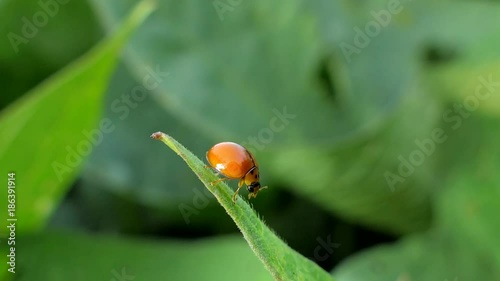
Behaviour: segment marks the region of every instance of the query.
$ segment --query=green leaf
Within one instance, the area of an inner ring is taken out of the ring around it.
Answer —
[[[446,257],[455,253],[452,249],[448,249],[450,245],[445,245],[446,241],[443,237],[429,234],[408,238],[393,245],[379,246],[353,256],[344,261],[334,269],[333,275],[336,279],[344,281],[369,280],[373,281],[392,280],[441,280],[456,281],[455,277],[459,276],[459,280],[468,280],[462,278],[452,262],[447,262]]]
[[[500,231],[500,221],[497,216],[500,212],[500,159],[500,133],[498,129],[500,122],[500,117],[493,117],[478,109],[478,111],[466,112],[470,115],[462,120],[462,125],[457,127],[450,127],[449,132],[450,139],[440,153],[441,158],[446,159],[446,163],[456,163],[447,169],[447,177],[442,180],[443,187],[436,197],[436,223],[448,236],[450,240],[464,248],[463,260],[461,262],[465,263],[471,260],[466,251],[470,251],[486,264],[492,264],[497,274],[496,278],[482,278],[486,280],[496,280],[500,278],[500,241],[497,236]],[[483,102],[480,107],[487,106],[488,100]]]
[[[238,5],[221,21],[214,3],[194,0],[180,2],[171,0],[162,2],[159,11],[132,42],[125,60],[135,69],[142,69],[146,66],[152,67],[158,63],[163,68],[172,70],[173,79],[159,88],[157,101],[168,111],[208,136],[242,142],[274,124],[280,127],[281,123],[272,122],[286,111],[291,117],[286,123],[286,129],[272,135],[272,142],[266,142],[266,147],[278,147],[284,143],[335,143],[375,129],[399,102],[415,68],[407,58],[410,53],[405,40],[400,40],[401,46],[387,45],[398,50],[404,58],[395,60],[392,52],[383,57],[393,62],[382,72],[377,68],[372,54],[367,54],[363,63],[347,64],[338,48],[338,41],[332,42],[330,38],[353,31],[351,26],[345,22],[345,8],[340,1],[290,1],[283,0],[271,2],[260,0]],[[108,27],[121,18],[121,13],[130,3],[122,1],[92,1],[101,12],[102,20]],[[333,35],[323,34],[317,30],[330,30],[322,20],[335,27]],[[330,14],[319,20],[317,14],[326,6]],[[323,126],[310,126],[322,122]]]
[[[438,219],[434,228],[427,233],[415,235],[404,239],[396,244],[374,248],[352,257],[338,266],[333,273],[338,280],[348,281],[363,280],[381,281],[386,280],[447,280],[451,281],[468,280],[500,280],[500,260],[498,234],[500,227],[496,214],[500,212],[498,179],[486,181],[478,178],[472,178],[468,172],[464,171],[461,175],[457,174],[451,177],[436,206],[438,210]]]
[[[17,280],[61,281],[72,280],[76,281],[103,280],[179,280],[187,281],[193,280],[229,280],[272,280],[271,276],[260,264],[258,260],[240,237],[231,236],[209,239],[204,239],[192,242],[180,240],[145,240],[105,236],[91,236],[82,234],[49,232],[41,235],[19,238],[19,250]]]
[[[374,248],[352,257],[338,266],[333,273],[338,280],[348,281],[363,280],[381,281],[386,280],[447,280],[451,281],[468,280],[500,280],[500,260],[498,234],[500,227],[496,214],[500,213],[498,178],[493,181],[488,181],[472,178],[468,172],[463,171],[462,175],[455,175],[451,177],[447,184],[436,205],[439,209],[437,222],[432,230],[427,233],[406,238],[395,244]]]
[[[350,142],[336,149],[328,149],[314,146],[299,148],[287,147],[262,156],[259,160],[265,171],[270,172],[272,181],[279,181],[301,197],[309,198],[325,209],[349,220],[391,233],[397,234],[413,232],[427,228],[430,222],[430,203],[428,198],[433,188],[432,174],[436,166],[436,155],[427,156],[424,163],[415,167],[413,173],[392,184],[386,179],[386,172],[398,177],[401,164],[400,156],[408,161],[410,153],[420,149],[415,142],[431,138],[433,130],[436,126],[441,109],[440,105],[433,97],[417,92],[408,94],[406,99],[383,128],[373,136],[354,142]]]
[[[210,184],[218,179],[211,169],[207,167],[203,162],[173,138],[161,132],[152,134],[152,138],[161,140],[183,159],[219,202],[236,224],[252,249],[276,280],[332,280],[330,275],[324,271],[317,265],[311,261],[297,253],[281,240],[260,220],[255,212],[245,200],[239,198],[235,204],[232,200],[232,196],[234,192],[224,183],[219,183],[215,185]],[[261,191],[261,196],[265,196],[265,192],[270,190]]]
[[[9,172],[16,172],[17,218],[17,233],[23,233],[37,230],[43,227],[48,217],[57,205],[78,172],[84,157],[89,154],[92,147],[91,141],[86,133],[95,130],[102,105],[102,98],[120,50],[132,32],[154,8],[150,2],[144,1],[136,7],[114,36],[105,41],[66,69],[42,84],[4,110],[0,116],[0,158],[6,160],[1,162],[0,173],[5,176]],[[2,200],[0,206],[1,210],[7,210],[6,200]],[[0,218],[4,222],[8,213],[2,211]],[[6,228],[1,228],[0,233],[6,234]],[[97,125],[102,127],[105,119]],[[5,188],[1,194],[7,193]]]
[[[437,9],[426,9],[427,13],[424,19],[425,22],[433,22],[434,28],[427,29],[428,36],[433,40],[434,47],[441,53],[450,57],[450,62],[429,68],[425,75],[433,86],[435,92],[459,103],[466,101],[473,103],[470,99],[475,97],[481,101],[484,100],[482,96],[488,96],[488,103],[483,103],[479,110],[492,115],[500,116],[500,51],[500,34],[497,28],[500,24],[500,18],[496,15],[500,14],[500,6],[486,3],[462,3],[451,7],[439,5]]]
[[[2,25],[0,25],[0,34],[4,34],[4,40],[0,40],[0,83],[2,87],[2,94],[0,98],[0,108],[4,107],[9,103],[28,91],[69,63],[82,55],[98,42],[102,37],[102,30],[98,24],[96,15],[87,1],[54,1],[50,0],[38,1],[27,1],[5,0],[0,6],[0,18],[2,18]],[[69,31],[83,31],[86,32],[69,32]]]
[[[500,224],[498,217],[500,210],[500,176],[497,172],[500,168],[500,134],[497,129],[500,119],[486,117],[478,111],[463,121],[462,127],[447,128],[448,141],[437,148],[436,155],[441,161],[449,164],[447,169],[438,170],[440,175],[445,175],[433,194],[433,207],[436,211],[433,226],[427,233],[410,236],[394,244],[368,250],[349,259],[338,266],[335,270],[334,276],[342,281],[361,280],[450,280],[500,280],[500,243],[498,239]]]
[[[429,155],[403,183],[398,182],[393,189],[383,176],[388,172],[398,175],[399,156],[407,159],[412,152],[420,150],[415,142],[430,138],[434,129],[438,127],[446,110],[442,104],[442,88],[456,99],[473,96],[479,84],[478,75],[483,75],[483,80],[494,80],[496,92],[491,93],[488,102],[482,101],[478,111],[493,112],[500,104],[497,100],[500,96],[499,54],[500,38],[496,28],[500,23],[493,14],[498,14],[498,7],[478,3],[426,4],[419,2],[401,1],[402,12],[393,16],[390,24],[382,29],[358,55],[353,55],[353,61],[349,64],[348,71],[360,71],[359,87],[367,86],[365,92],[372,92],[374,98],[383,98],[379,93],[380,89],[371,88],[365,80],[373,77],[385,84],[393,83],[381,80],[375,72],[382,72],[398,81],[402,77],[391,74],[400,70],[415,69],[430,47],[442,52],[450,61],[442,60],[438,66],[428,63],[415,71],[411,83],[401,90],[402,96],[382,124],[371,135],[348,140],[332,148],[327,146],[283,146],[259,157],[261,163],[274,179],[301,196],[305,196],[338,215],[372,227],[398,234],[427,229],[431,219],[430,197],[439,186],[441,174],[434,171],[455,165],[453,161],[440,162],[438,154]],[[352,25],[362,27],[373,19],[372,12],[381,10],[383,6],[370,1],[365,4],[356,4],[351,15],[361,15]],[[346,33],[343,40],[331,35],[333,42],[351,42],[355,34]],[[439,86],[434,88],[419,82],[421,75]]]

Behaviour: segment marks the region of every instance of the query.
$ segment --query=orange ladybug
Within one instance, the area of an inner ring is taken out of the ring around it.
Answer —
[[[236,197],[240,189],[243,185],[245,183],[249,192],[248,198],[255,198],[260,189],[267,188],[265,187],[261,187],[259,180],[259,170],[258,165],[253,155],[245,148],[237,143],[229,142],[221,142],[209,149],[206,155],[207,160],[214,169],[225,177],[213,182],[212,184],[222,181],[232,179],[239,179],[238,188],[233,196],[233,202],[236,202]]]

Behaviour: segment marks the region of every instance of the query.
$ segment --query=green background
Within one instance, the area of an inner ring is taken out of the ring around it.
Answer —
[[[159,129],[175,138],[200,158],[218,141],[233,141],[246,145],[258,159],[263,184],[270,187],[250,202],[267,225],[289,245],[333,274],[336,280],[500,280],[500,173],[500,7],[497,1],[390,1],[282,0],[156,1],[156,9],[126,41],[118,29],[137,1],[24,1],[0,0],[0,159],[1,163],[0,244],[2,250],[0,280],[118,280],[123,269],[131,280],[273,280],[249,247],[231,220],[181,159],[148,137]],[[16,275],[6,272],[7,172],[16,172],[17,225],[16,234]],[[436,142],[435,130],[442,131],[444,141]],[[25,39],[20,43],[12,43],[13,34]],[[56,170],[57,162],[67,169]],[[290,119],[281,119],[285,110]],[[325,248],[325,241],[336,244]]]

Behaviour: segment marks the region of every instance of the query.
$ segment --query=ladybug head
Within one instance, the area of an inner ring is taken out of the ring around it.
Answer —
[[[251,183],[251,184],[247,186],[247,190],[251,193],[257,193],[258,191],[261,187],[260,183],[258,182],[255,182]]]
[[[258,192],[262,189],[264,189],[268,187],[266,186],[262,187],[259,182],[254,182],[247,186],[247,189],[249,192],[248,198],[254,198],[256,197]]]

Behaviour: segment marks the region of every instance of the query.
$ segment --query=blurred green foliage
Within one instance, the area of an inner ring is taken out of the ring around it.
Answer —
[[[228,268],[238,273],[238,280],[272,280],[272,278],[244,241],[237,236],[225,236],[201,241],[189,242],[180,240],[158,241],[140,241],[115,237],[88,236],[76,233],[53,233],[49,232],[38,236],[26,238],[24,245],[20,246],[20,257],[21,268],[25,273],[20,275],[19,280],[127,280],[132,280],[142,278],[148,280],[206,280],[207,276],[217,276],[219,280],[234,280],[236,276],[227,274]],[[61,247],[61,241],[64,241],[65,247]],[[66,260],[65,264],[60,262]]]
[[[270,187],[251,203],[268,225],[295,248],[328,269],[339,280],[500,280],[500,246],[497,238],[500,228],[496,215],[500,212],[500,132],[500,7],[496,1],[337,1],[319,0],[238,1],[158,0],[157,9],[138,29],[122,51],[80,58],[79,65],[89,65],[87,75],[70,75],[76,67],[64,67],[92,48],[106,34],[113,35],[137,1],[40,1],[1,0],[0,80],[2,84],[0,123],[1,177],[16,167],[19,194],[26,194],[18,203],[19,223],[46,227],[30,234],[29,227],[17,229],[19,273],[13,279],[34,280],[113,280],[112,271],[130,268],[137,279],[160,280],[220,280],[227,275],[239,280],[271,278],[243,242],[224,234],[236,232],[235,226],[182,161],[148,138],[152,132],[162,130],[176,138],[200,158],[216,142],[229,140],[245,144],[253,151],[261,166],[262,182]],[[57,181],[57,174],[49,163],[67,156],[66,146],[92,140],[96,143],[86,161],[73,170],[77,179],[72,184]],[[352,224],[399,239],[385,245],[366,244],[373,237],[353,235]],[[341,246],[328,253],[328,260],[347,257],[341,264],[325,263],[314,251],[328,236]],[[66,83],[51,103],[29,97],[56,82]],[[38,212],[28,197],[55,203],[46,213]],[[32,107],[16,118],[16,106],[29,99]],[[6,188],[2,188],[0,205],[3,222],[6,210]],[[122,56],[111,78],[109,70],[114,56]],[[35,14],[46,13],[47,23],[35,25]],[[33,36],[22,35],[28,21],[34,25]],[[112,123],[112,130],[100,130],[103,119]],[[13,33],[25,38],[20,44],[12,44]],[[50,184],[43,187],[34,175],[42,175]],[[8,280],[13,276],[2,269],[0,279]],[[15,134],[29,128],[29,135],[24,138]],[[5,230],[2,226],[1,248],[4,252]],[[178,240],[195,236],[201,241]],[[154,236],[159,242],[142,241]],[[359,253],[355,251],[367,246],[374,246]]]

